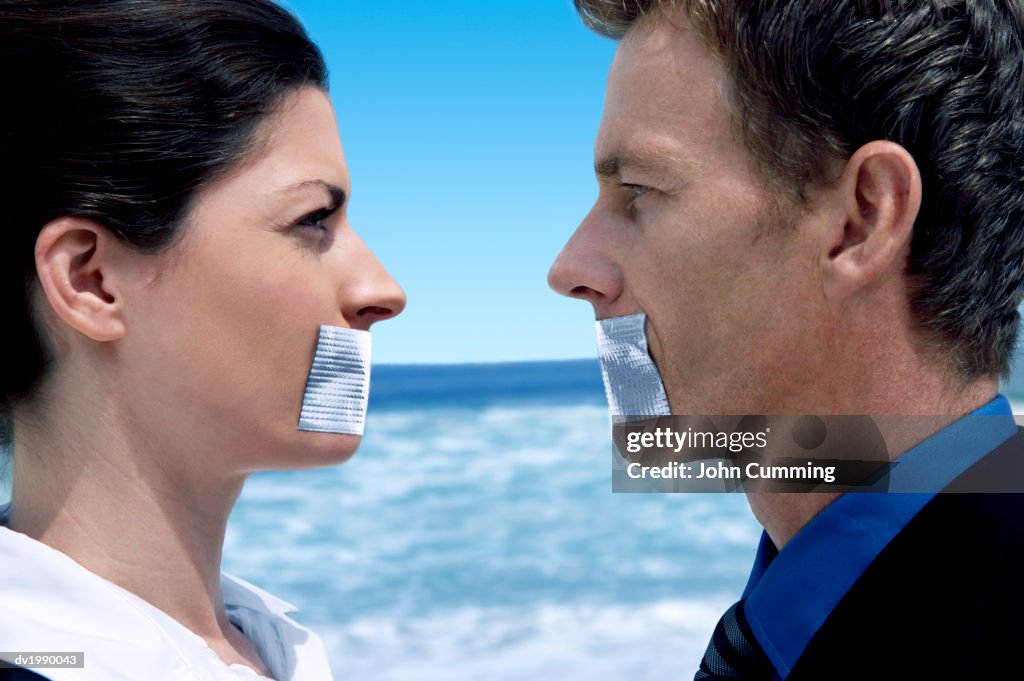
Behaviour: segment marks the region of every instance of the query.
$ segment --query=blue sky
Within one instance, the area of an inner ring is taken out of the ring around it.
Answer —
[[[587,31],[580,23],[569,0],[393,2],[338,2],[334,0],[292,0],[283,3],[299,16],[324,53],[331,73],[331,90],[353,183],[350,221],[407,292],[408,306],[402,316],[374,328],[374,361],[382,363],[450,363],[594,357],[593,312],[588,304],[559,297],[546,286],[547,268],[597,196],[592,167],[594,138],[600,118],[605,80],[616,44]]]

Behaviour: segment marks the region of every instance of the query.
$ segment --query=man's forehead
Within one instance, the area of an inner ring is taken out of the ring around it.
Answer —
[[[646,161],[653,157],[684,156],[702,143],[720,137],[727,128],[727,112],[720,96],[723,68],[691,31],[678,28],[664,19],[635,28],[623,39],[616,53],[609,77],[604,113],[595,149],[595,160],[604,170],[610,167],[606,159]]]

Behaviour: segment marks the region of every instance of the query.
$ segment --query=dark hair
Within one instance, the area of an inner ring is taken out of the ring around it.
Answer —
[[[1017,334],[1018,306],[1024,294],[1024,9],[1018,2],[988,0],[574,0],[583,21],[603,35],[620,38],[636,24],[679,15],[723,62],[730,77],[728,103],[747,146],[768,184],[787,189],[796,200],[803,201],[806,187],[830,184],[826,168],[831,160],[846,159],[863,144],[880,138],[900,144],[912,154],[923,177],[923,202],[914,230],[907,273],[915,278],[910,304],[924,347],[942,353],[954,375],[964,384],[976,378],[1007,373]]]
[[[33,320],[28,291],[35,280],[34,243],[42,226],[59,216],[74,215],[95,219],[124,241],[144,252],[158,252],[176,241],[193,195],[247,154],[260,121],[288,94],[304,84],[327,89],[327,74],[322,55],[293,16],[269,0],[0,0],[0,85],[6,93],[0,112],[0,313],[4,344],[9,350],[0,368],[0,413],[33,393],[47,371],[48,353],[41,330]]]

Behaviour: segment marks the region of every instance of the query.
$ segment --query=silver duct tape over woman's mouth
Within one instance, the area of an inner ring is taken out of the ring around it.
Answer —
[[[364,431],[370,385],[371,353],[371,335],[369,331],[326,325],[320,325],[317,344],[304,393],[298,426],[298,430],[362,435]]]

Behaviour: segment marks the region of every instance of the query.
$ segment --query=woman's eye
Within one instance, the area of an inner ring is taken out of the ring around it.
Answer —
[[[311,229],[320,232],[328,232],[328,227],[322,223],[335,211],[324,208],[316,211],[302,218],[297,224],[298,226]]]

